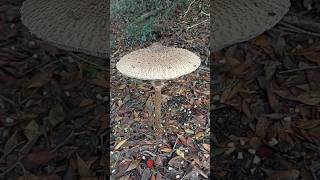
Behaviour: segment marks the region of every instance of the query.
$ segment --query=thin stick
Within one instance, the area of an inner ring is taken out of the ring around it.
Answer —
[[[64,145],[70,141],[73,137],[81,135],[88,133],[84,131],[80,132],[71,132],[64,140],[64,141],[59,144],[53,149],[49,152],[53,153],[59,149]]]
[[[185,17],[188,13],[190,11],[192,4],[197,0],[193,0],[188,6],[187,11],[185,12],[183,17]]]
[[[92,65],[97,69],[107,71],[109,70],[105,67],[102,67],[104,66],[98,64],[86,59],[86,58],[79,56],[73,53],[69,54],[76,59],[74,60],[80,60],[90,65]]]
[[[291,32],[300,33],[306,34],[312,36],[320,37],[320,33],[312,32],[308,31],[303,29],[290,24],[285,22],[280,22],[279,25],[279,29],[280,29]]]
[[[202,21],[191,26],[187,27],[187,31],[188,30],[195,27],[200,25],[208,21],[209,21],[209,19],[205,19],[207,20]]]

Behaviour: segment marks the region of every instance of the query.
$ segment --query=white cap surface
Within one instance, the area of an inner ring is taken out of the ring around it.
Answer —
[[[290,5],[290,0],[212,0],[210,6],[210,19],[211,23],[210,45],[211,51],[216,51],[233,44],[248,40],[263,33],[265,31],[271,28],[282,19],[289,9]]]
[[[193,53],[185,49],[179,48],[167,47],[157,43],[154,44],[146,48],[131,52],[120,59],[120,60],[116,65],[117,69],[123,74],[130,77],[145,80],[164,80],[177,78],[184,75],[191,73],[199,67],[201,63],[200,57]]]
[[[109,46],[108,36],[109,36],[108,28],[109,24],[108,22],[109,6],[108,1],[104,0],[26,0],[21,7],[21,20],[24,25],[29,28],[30,32],[38,37],[51,43],[63,49],[81,52],[102,57],[107,57]]]

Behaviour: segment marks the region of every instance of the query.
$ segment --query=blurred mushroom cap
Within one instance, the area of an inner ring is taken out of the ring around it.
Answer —
[[[154,44],[146,48],[134,51],[124,56],[120,60],[116,65],[117,69],[123,74],[130,77],[138,79],[147,80],[165,80],[177,78],[184,75],[191,73],[199,67],[201,63],[200,57],[193,53],[185,49],[179,48],[169,47],[163,46],[158,43],[154,43]]]
[[[290,5],[290,0],[212,0],[210,6],[210,18],[211,23],[210,46],[211,51],[217,51],[227,46],[237,43],[249,40],[250,39],[261,34],[265,31],[271,28],[280,21],[289,9]]]
[[[21,19],[23,24],[29,29],[31,33],[42,39],[51,43],[62,49],[80,52],[101,57],[107,57],[109,47],[108,17],[109,19],[109,5],[108,1],[102,0],[26,0],[21,7]]]

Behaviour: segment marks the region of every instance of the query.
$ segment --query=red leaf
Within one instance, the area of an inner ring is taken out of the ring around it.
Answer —
[[[149,158],[146,162],[147,167],[151,169],[154,167],[154,161],[150,159]]]

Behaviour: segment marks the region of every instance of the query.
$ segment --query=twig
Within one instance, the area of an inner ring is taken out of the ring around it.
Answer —
[[[283,71],[279,72],[281,74],[290,73],[300,71],[309,70],[320,69],[320,66],[311,66],[307,67],[299,68]]]
[[[4,159],[6,157],[14,150],[20,145],[24,143],[25,141],[22,142],[13,146],[9,151],[4,154],[3,155],[0,159],[0,161],[1,163]]]
[[[7,102],[16,107],[16,103],[10,99],[0,94],[0,99],[2,99]]]
[[[308,31],[303,29],[290,24],[286,22],[283,22],[283,21],[279,23],[280,27],[278,28],[289,32],[301,33],[313,36],[320,37],[320,33],[312,32]]]
[[[154,157],[158,156],[157,155],[149,151],[146,150],[141,153],[146,153]]]
[[[198,69],[199,71],[210,72],[210,68],[203,66],[199,66]]]
[[[288,15],[284,17],[282,21],[287,22],[289,24],[293,25],[297,25],[299,27],[308,27],[309,31],[310,30],[319,32],[320,30],[320,23],[316,22],[317,21],[313,19],[309,19],[309,18],[302,15],[303,16],[296,14],[291,14],[293,15]]]
[[[112,55],[112,57],[115,57],[116,54],[119,53],[120,49],[117,49]]]
[[[0,174],[0,177],[2,177],[6,175],[8,173],[18,165],[20,161],[20,158],[19,160],[10,166],[3,172]]]
[[[78,59],[86,63],[94,66],[98,69],[101,70],[108,71],[110,70],[96,63],[90,61],[84,58],[73,53],[70,54],[70,55],[75,58],[77,58],[76,61]]]
[[[18,156],[18,160],[13,164],[8,167],[5,171],[0,174],[0,177],[2,177],[6,175],[8,173],[18,165],[22,164],[21,163],[21,161],[24,157],[31,149],[31,148],[37,141],[41,134],[42,136],[43,132],[44,129],[40,129],[42,130],[30,141],[23,146],[19,152]],[[25,169],[23,168],[22,168],[23,170]]]
[[[173,153],[175,150],[175,148],[180,137],[180,135],[177,135],[177,137],[175,143],[169,156],[171,157]]]
[[[190,11],[191,7],[196,0],[193,0],[188,6],[187,10],[185,11],[187,12],[185,12],[183,17],[185,17],[188,13]]]
[[[188,30],[195,27],[200,25],[204,23],[210,19],[205,19],[207,20],[202,21],[191,26],[187,27],[187,31]]]
[[[55,148],[50,151],[52,153],[56,151],[64,145],[70,140],[74,137],[77,136],[84,134],[86,134],[88,133],[84,131],[82,132],[76,132],[78,133],[73,132],[68,135],[64,140],[62,143],[58,144]]]
[[[200,13],[205,15],[206,16],[210,17],[210,14],[206,13],[202,11]]]
[[[154,10],[153,10],[142,15],[135,20],[132,24],[137,24],[144,21],[146,19],[152,16],[158,15],[157,14],[161,11],[165,9],[166,8],[158,8]]]
[[[21,58],[22,59],[30,57],[29,56],[25,54],[18,52],[17,51],[6,48],[2,48],[1,47],[0,52],[8,53],[6,54],[11,54],[19,57],[16,58]]]

